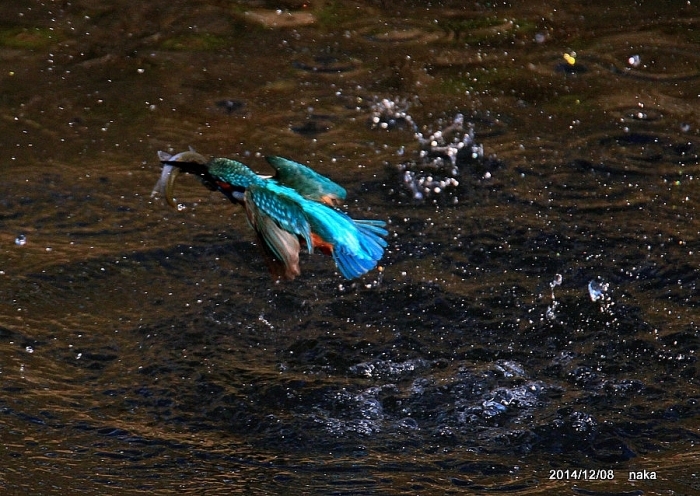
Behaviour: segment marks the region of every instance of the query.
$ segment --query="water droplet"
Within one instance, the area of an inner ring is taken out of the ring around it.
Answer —
[[[181,203],[178,203],[177,206],[177,210],[179,211],[183,211],[187,208],[185,204]]]
[[[23,234],[19,234],[15,239],[15,244],[18,246],[23,246],[26,244],[27,240],[26,236]]]
[[[595,280],[591,280],[588,285],[588,290],[592,301],[597,301],[604,297],[609,287],[609,284],[604,282]]]
[[[632,67],[638,67],[641,63],[641,57],[638,55],[633,55],[628,58],[628,64]]]
[[[493,400],[488,400],[482,403],[483,413],[486,418],[490,418],[501,414],[506,412],[507,407],[501,403]]]

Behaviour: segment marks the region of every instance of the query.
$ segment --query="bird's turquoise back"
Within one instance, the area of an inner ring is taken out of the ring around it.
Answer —
[[[244,164],[235,160],[224,158],[214,158],[208,164],[208,172],[214,177],[229,184],[234,187],[245,189],[253,185],[258,185],[264,183],[265,179],[262,178]]]

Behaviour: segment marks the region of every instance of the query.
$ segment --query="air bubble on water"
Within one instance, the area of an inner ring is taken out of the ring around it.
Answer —
[[[588,289],[591,300],[595,302],[605,297],[605,293],[609,290],[609,284],[601,281],[595,280],[591,280],[588,285]]]
[[[22,234],[19,234],[15,239],[15,244],[18,246],[23,246],[26,244],[27,240],[26,235]]]
[[[177,208],[178,211],[183,211],[187,208],[185,204],[181,203],[178,203],[176,208]]]

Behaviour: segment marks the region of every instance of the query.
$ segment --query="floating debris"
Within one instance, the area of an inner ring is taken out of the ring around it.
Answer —
[[[583,73],[587,72],[587,68],[580,63],[577,56],[576,52],[572,51],[563,54],[562,56],[565,62],[557,65],[556,68],[557,71],[564,72],[570,74],[576,74]]]
[[[576,55],[575,51],[570,53],[564,53],[563,56],[564,60],[571,66],[575,66],[576,62]]]

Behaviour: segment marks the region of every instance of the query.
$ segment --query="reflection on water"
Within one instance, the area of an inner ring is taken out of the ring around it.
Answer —
[[[698,121],[694,111],[700,84],[696,45],[700,14],[694,6],[614,5],[607,3],[528,5],[385,3],[151,2],[146,6],[86,1],[1,5],[0,45],[3,154],[0,310],[0,430],[3,442],[0,486],[8,492],[59,493],[78,488],[85,493],[245,493],[388,494],[504,491],[531,494],[691,494],[698,491],[697,299],[697,236]],[[157,150],[180,150],[191,144],[204,155],[232,156],[264,172],[263,154],[281,154],[306,163],[347,187],[351,215],[390,219],[390,247],[379,271],[349,284],[321,257],[304,254],[305,273],[292,284],[274,284],[258,256],[243,212],[190,179],[179,183],[180,212],[149,197],[160,167],[153,159]]]

